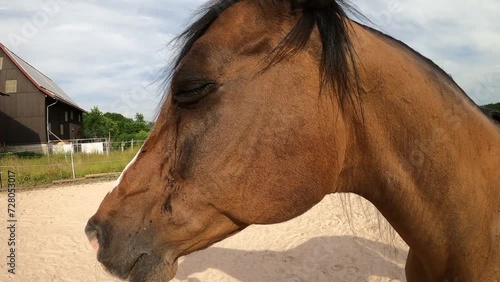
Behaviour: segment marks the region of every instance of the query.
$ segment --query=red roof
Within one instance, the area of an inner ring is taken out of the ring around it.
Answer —
[[[0,42],[0,48],[14,63],[23,73],[41,92],[54,99],[58,100],[62,102],[78,109],[84,112],[87,112],[82,108],[67,94],[54,82],[48,77],[42,73],[11,51]]]

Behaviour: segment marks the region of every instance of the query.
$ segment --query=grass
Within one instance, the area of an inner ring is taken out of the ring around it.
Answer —
[[[64,155],[65,154],[47,156],[38,154],[28,153],[0,155],[0,170],[2,173],[2,182],[4,189],[7,184],[7,175],[9,170],[16,173],[16,185],[19,187],[33,187],[42,185],[51,184],[53,180],[72,179],[72,174],[71,159],[70,154]],[[129,150],[122,152],[112,152],[108,155],[90,155],[79,153],[74,154],[75,176],[78,178],[91,174],[118,172],[122,171],[125,167],[133,158],[138,150]]]

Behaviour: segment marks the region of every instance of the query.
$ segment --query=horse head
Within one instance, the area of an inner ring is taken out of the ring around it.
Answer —
[[[346,152],[345,120],[339,113],[341,99],[319,94],[335,85],[338,93],[343,92],[348,95],[350,83],[348,76],[351,62],[349,38],[342,8],[334,1],[231,1],[222,0],[207,8],[203,16],[184,33],[185,46],[181,50],[169,88],[154,129],[134,160],[123,173],[117,186],[106,196],[97,212],[88,222],[86,233],[98,252],[98,259],[113,275],[134,281],[167,280],[175,276],[176,262],[179,257],[204,248],[242,230],[250,224],[270,224],[286,221],[308,210],[336,187]],[[318,21],[335,21],[336,33],[343,33],[342,37],[323,36],[316,28]],[[318,7],[333,5],[340,17],[322,17]],[[338,46],[337,51],[323,52],[321,41],[331,39]],[[335,72],[337,81],[324,82],[324,72]],[[327,60],[322,71],[322,58]]]

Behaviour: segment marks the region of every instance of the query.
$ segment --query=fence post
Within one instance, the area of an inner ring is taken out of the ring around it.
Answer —
[[[133,153],[134,150],[134,141],[132,138],[131,143],[131,149]]]
[[[74,159],[73,154],[73,145],[71,142],[71,157],[72,171],[73,179],[75,179],[76,178],[75,173]]]

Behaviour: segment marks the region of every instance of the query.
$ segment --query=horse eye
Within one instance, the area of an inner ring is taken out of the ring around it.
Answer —
[[[180,89],[179,91],[174,91],[173,96],[174,101],[180,104],[192,104],[197,102],[201,99],[214,91],[216,87],[216,83],[206,83],[204,84],[196,84],[184,89]]]

